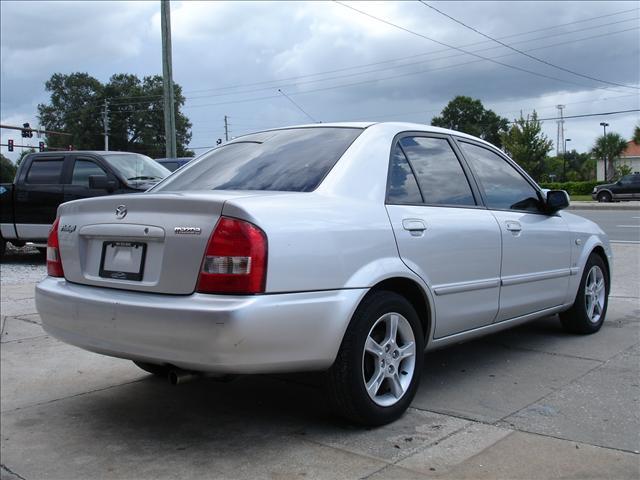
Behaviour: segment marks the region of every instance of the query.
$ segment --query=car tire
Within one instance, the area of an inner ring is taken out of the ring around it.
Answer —
[[[600,192],[597,194],[597,198],[598,202],[603,203],[608,203],[612,201],[612,196],[609,192],[603,191],[604,192]]]
[[[592,253],[586,263],[574,304],[570,309],[560,314],[560,319],[564,329],[572,333],[583,334],[593,334],[600,330],[605,319],[608,305],[609,279],[606,265],[600,256]]]
[[[336,359],[328,373],[328,389],[331,400],[338,414],[350,421],[361,425],[374,426],[386,424],[399,418],[409,406],[418,388],[423,364],[424,336],[418,315],[409,301],[397,293],[386,291],[377,291],[369,294],[361,303],[354,314],[345,334]]]
[[[168,376],[169,371],[168,367],[162,365],[149,363],[145,362],[133,361],[133,363],[141,369],[156,376],[166,379]]]

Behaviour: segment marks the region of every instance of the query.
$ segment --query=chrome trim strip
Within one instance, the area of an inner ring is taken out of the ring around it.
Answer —
[[[573,276],[578,275],[580,271],[580,268],[578,267],[572,267],[570,270],[570,275]]]
[[[570,269],[559,269],[550,271],[540,272],[529,274],[514,275],[502,278],[501,282],[502,286],[508,286],[556,278],[559,278],[572,275]]]
[[[28,240],[32,241],[37,240],[42,240],[46,241],[47,240],[52,224],[16,224],[15,226],[18,239],[24,240]]]
[[[6,240],[16,239],[17,238],[17,234],[15,230],[15,226],[11,223],[3,223],[1,224],[0,225],[0,233],[2,237]]]
[[[442,285],[433,287],[435,294],[439,296],[444,295],[464,292],[498,287],[500,284],[500,278],[495,278],[493,279],[488,279],[470,282],[462,282]]]

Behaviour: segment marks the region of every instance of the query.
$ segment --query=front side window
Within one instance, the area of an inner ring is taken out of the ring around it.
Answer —
[[[418,186],[417,181],[404,153],[399,145],[396,145],[391,156],[391,164],[389,174],[389,186],[387,200],[388,204],[420,204],[424,202]]]
[[[37,159],[32,162],[26,178],[26,183],[33,184],[59,184],[63,165],[63,158],[59,159]]]
[[[149,157],[141,154],[106,153],[101,155],[110,166],[121,174],[127,181],[161,180],[170,174],[170,171]]]
[[[72,176],[72,184],[82,186],[89,187],[89,176],[96,175],[106,175],[106,172],[94,162],[90,160],[79,159],[75,161]]]
[[[472,206],[476,205],[472,191],[463,169],[449,142],[445,138],[417,137],[403,137],[399,143],[406,155],[416,176],[425,204],[432,205]]]
[[[460,146],[465,157],[473,169],[486,197],[487,206],[492,209],[507,210],[518,210],[538,212],[543,211],[537,191],[514,167],[499,155],[486,148],[460,141]]]
[[[211,151],[180,169],[166,181],[155,187],[153,191],[224,190],[258,190],[308,192],[315,189],[351,144],[363,130],[358,128],[314,127],[286,129],[270,131],[243,136]]]

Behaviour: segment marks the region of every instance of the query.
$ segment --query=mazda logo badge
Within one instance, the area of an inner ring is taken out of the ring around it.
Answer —
[[[124,205],[119,205],[116,209],[115,214],[117,219],[123,219],[127,214],[127,207]]]

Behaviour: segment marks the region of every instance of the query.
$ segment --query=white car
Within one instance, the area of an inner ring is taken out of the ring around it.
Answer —
[[[209,151],[141,195],[96,197],[62,204],[48,241],[48,277],[36,286],[36,303],[46,331],[64,341],[98,353],[130,359],[149,372],[169,376],[174,383],[197,373],[226,374],[327,370],[330,395],[342,416],[371,426],[395,420],[406,410],[416,392],[423,367],[423,352],[557,313],[566,329],[579,333],[598,332],[606,315],[612,254],[607,237],[595,223],[562,211],[570,203],[565,191],[542,191],[521,168],[492,145],[463,133],[423,125],[400,123],[350,123],[290,127],[246,135]]]

